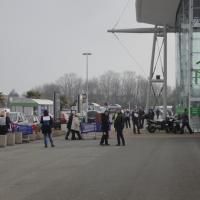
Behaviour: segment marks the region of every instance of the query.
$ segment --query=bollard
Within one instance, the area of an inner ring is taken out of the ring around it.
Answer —
[[[61,124],[61,130],[66,132],[67,130],[67,124]]]
[[[16,132],[15,135],[15,144],[22,144],[22,133],[20,132]]]
[[[33,133],[29,135],[30,141],[32,141],[36,140],[36,133],[34,131]]]
[[[40,140],[43,139],[43,134],[41,132],[37,132],[36,135],[36,140]]]
[[[29,134],[25,135],[23,133],[22,138],[22,142],[24,142],[29,143],[30,141],[30,135]]]
[[[12,146],[15,145],[15,133],[8,133],[7,136],[7,144],[8,146]]]
[[[0,135],[0,147],[6,147],[7,145],[7,135]]]

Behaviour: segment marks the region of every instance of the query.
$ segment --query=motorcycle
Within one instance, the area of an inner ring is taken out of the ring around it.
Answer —
[[[167,133],[170,132],[169,126],[167,120],[157,121],[152,120],[148,120],[147,123],[147,130],[151,133],[153,133],[157,130],[165,130]]]
[[[160,121],[148,120],[147,122],[148,126],[147,124],[147,129],[150,133],[154,133],[157,130],[163,130],[167,132],[165,133],[180,133],[181,131],[181,125],[180,121],[175,119],[176,118],[168,118],[165,120]]]
[[[181,121],[176,119],[177,118],[169,118],[167,119],[168,123],[168,128],[169,132],[171,132],[175,134],[182,132],[181,131]]]

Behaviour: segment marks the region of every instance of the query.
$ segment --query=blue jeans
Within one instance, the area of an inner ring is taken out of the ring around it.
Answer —
[[[53,142],[52,135],[51,133],[46,133],[42,134],[44,135],[44,143],[46,147],[48,144],[48,139],[47,139],[48,137],[51,144],[51,146],[53,146]]]

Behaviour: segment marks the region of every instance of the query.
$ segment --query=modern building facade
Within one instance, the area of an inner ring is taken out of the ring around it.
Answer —
[[[177,103],[177,113],[183,112],[185,108],[188,108],[190,120],[192,127],[195,131],[200,131],[200,0],[136,0],[136,8],[137,18],[138,22],[142,22],[168,28],[168,30],[173,31],[176,35],[176,71]]]

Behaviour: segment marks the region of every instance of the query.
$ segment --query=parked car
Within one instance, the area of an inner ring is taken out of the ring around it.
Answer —
[[[12,129],[17,129],[15,128],[19,125],[28,125],[28,121],[23,113],[19,112],[11,112],[9,113],[10,119],[12,123],[11,125]]]
[[[20,124],[24,125],[28,124],[28,121],[23,113],[19,112],[10,112],[9,114],[11,122],[14,124]]]
[[[88,119],[88,123],[98,122],[102,120],[100,119],[101,117],[101,113],[97,111],[88,111],[87,115]]]
[[[32,126],[33,130],[38,131],[39,133],[40,129],[40,118],[39,120],[38,116],[34,115],[26,115],[27,121],[28,119],[28,124]]]
[[[54,122],[54,128],[57,129],[61,129],[61,124],[67,124],[68,122],[69,116],[66,111],[61,111],[60,114],[60,118],[53,118]]]
[[[68,123],[69,115],[68,116],[67,112],[63,111],[61,111],[60,118],[60,123],[63,124],[67,124]]]

